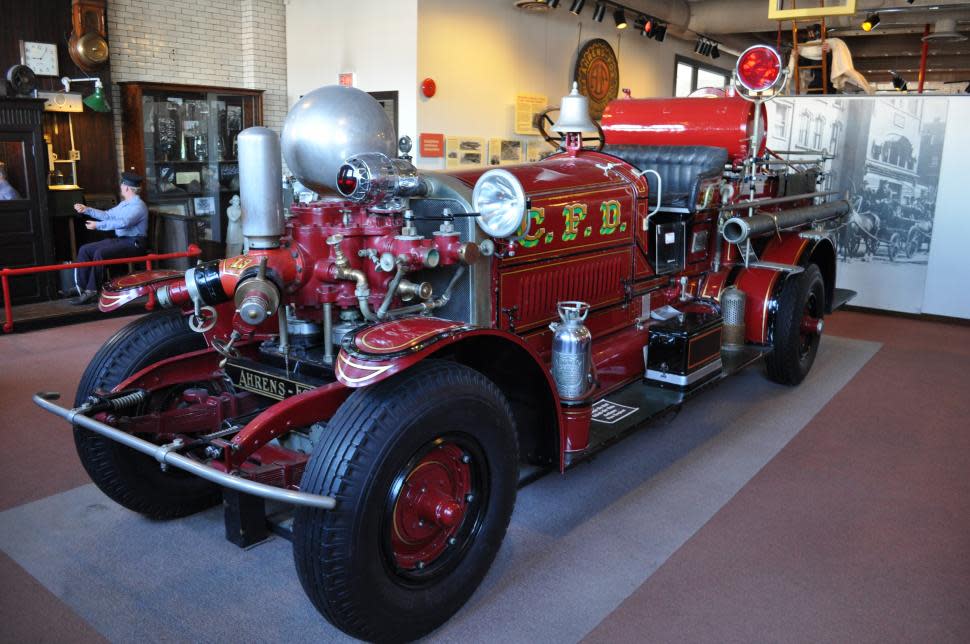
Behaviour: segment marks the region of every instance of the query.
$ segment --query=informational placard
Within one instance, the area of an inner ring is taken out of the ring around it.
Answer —
[[[526,135],[537,135],[538,131],[534,125],[534,116],[548,107],[547,97],[543,95],[531,94],[517,94],[515,102],[515,125],[514,130],[515,134]]]
[[[524,160],[524,146],[523,141],[512,139],[493,138],[489,140],[489,148],[488,165],[506,165],[522,163]]]
[[[419,136],[419,156],[426,158],[440,158],[444,156],[445,140],[444,134],[436,133],[421,133]]]
[[[480,137],[455,137],[446,137],[445,149],[446,153],[446,168],[469,168],[483,165],[485,160],[485,139]]]
[[[338,85],[346,87],[356,87],[356,72],[344,72],[338,74]]]

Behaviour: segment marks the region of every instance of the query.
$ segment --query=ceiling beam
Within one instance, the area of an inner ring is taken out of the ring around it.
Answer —
[[[890,57],[886,58],[859,59],[854,61],[856,69],[863,73],[874,71],[894,69],[901,72],[905,70],[910,71],[917,71],[919,67],[919,57]],[[939,56],[928,59],[927,66],[927,71],[941,71],[970,70],[970,55],[961,55],[957,56]]]

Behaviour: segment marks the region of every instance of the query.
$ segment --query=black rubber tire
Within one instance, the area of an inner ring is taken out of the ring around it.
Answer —
[[[483,579],[502,543],[514,506],[517,483],[517,438],[510,406],[501,391],[482,374],[460,364],[429,359],[388,380],[354,392],[333,417],[323,440],[317,445],[300,483],[303,491],[334,496],[338,506],[332,511],[298,508],[293,527],[294,560],[302,586],[314,605],[331,623],[352,636],[371,641],[409,641],[427,634],[449,619],[467,601]],[[476,531],[455,559],[454,566],[422,585],[407,582],[389,564],[383,536],[386,526],[382,519],[395,476],[428,441],[449,433],[470,436],[480,445],[486,464],[488,492]]]
[[[820,335],[814,335],[808,347],[803,346],[803,340],[801,332],[801,322],[807,305],[812,301],[813,316],[822,319],[825,311],[825,287],[818,265],[810,264],[803,272],[789,278],[783,286],[778,302],[778,308],[774,321],[772,344],[774,349],[765,357],[767,374],[770,380],[781,384],[796,385],[802,382],[809,372],[816,356]]]
[[[219,503],[221,499],[221,490],[218,486],[179,470],[161,471],[158,461],[90,431],[75,427],[74,438],[80,460],[94,483],[110,498],[128,509],[153,518],[164,519],[189,515]],[[204,337],[189,328],[185,317],[178,311],[165,311],[144,316],[125,326],[105,343],[90,362],[82,377],[77,390],[75,406],[82,404],[97,388],[108,391],[131,375],[156,362],[180,354],[204,348]]]

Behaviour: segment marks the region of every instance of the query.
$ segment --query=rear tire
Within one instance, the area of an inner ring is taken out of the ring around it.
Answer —
[[[75,427],[74,438],[80,460],[94,483],[109,497],[124,507],[149,517],[161,519],[185,516],[217,504],[221,499],[220,487],[192,475],[173,468],[164,473],[156,460],[88,430]],[[124,327],[105,343],[89,364],[80,381],[75,400],[75,406],[81,405],[97,389],[109,391],[133,374],[158,361],[205,347],[204,337],[188,328],[186,317],[178,311],[165,311],[142,317]]]
[[[818,266],[812,263],[800,274],[790,277],[783,286],[773,327],[773,349],[765,359],[768,378],[775,382],[788,385],[797,385],[806,377],[813,364],[821,336],[821,328],[813,333],[806,328],[810,320],[816,320],[821,326],[825,309],[825,294],[824,283]]]
[[[480,584],[500,547],[514,506],[517,478],[517,441],[510,405],[495,384],[467,366],[430,359],[389,380],[353,392],[328,425],[325,437],[316,447],[301,481],[301,491],[334,496],[338,507],[329,511],[298,507],[293,528],[294,559],[302,586],[317,609],[333,624],[350,635],[369,641],[408,641],[428,634],[456,613]],[[426,498],[435,498],[430,511],[422,504]]]

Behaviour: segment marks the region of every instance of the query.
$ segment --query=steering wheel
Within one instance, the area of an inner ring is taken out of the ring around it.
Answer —
[[[551,134],[547,128],[551,128],[555,122],[549,115],[554,112],[558,112],[560,107],[551,107],[544,110],[535,116],[535,125],[543,139],[552,146],[558,150],[564,150],[564,136],[554,132]],[[597,145],[590,147],[583,145],[581,149],[599,152],[603,149],[605,142],[605,136],[602,128],[598,122],[594,121],[593,122],[597,129],[597,136],[582,136],[581,141],[583,144],[595,141]]]

